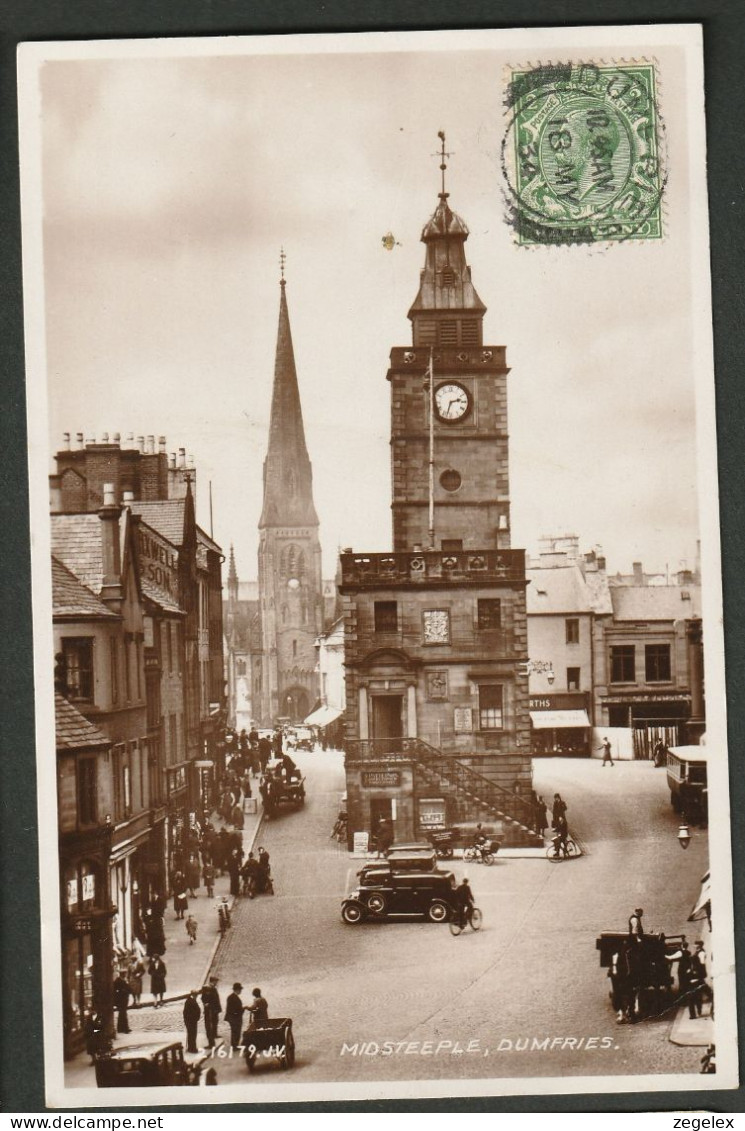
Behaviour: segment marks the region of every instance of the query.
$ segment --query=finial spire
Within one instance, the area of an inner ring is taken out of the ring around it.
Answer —
[[[286,255],[282,246],[280,252],[280,258],[279,256],[281,273],[280,285],[284,286],[286,282],[285,277],[285,269]]]
[[[446,136],[444,131],[440,130],[437,134],[441,144],[440,152],[432,155],[440,157],[441,183],[441,191],[439,195],[442,200],[446,200],[449,194],[445,190],[445,174],[447,167],[447,160],[453,153],[446,151],[445,146]]]

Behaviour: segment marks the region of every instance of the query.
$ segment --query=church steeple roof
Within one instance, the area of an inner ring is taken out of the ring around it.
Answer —
[[[285,289],[283,252],[278,331],[268,448],[264,464],[264,497],[259,527],[294,525],[308,526],[319,525],[312,494],[312,470],[306,444]]]

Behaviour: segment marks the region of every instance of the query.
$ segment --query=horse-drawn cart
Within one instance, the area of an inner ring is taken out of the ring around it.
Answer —
[[[603,932],[596,940],[596,948],[600,953],[600,966],[605,969],[611,982],[610,997],[618,1021],[635,1021],[660,1013],[673,1002],[673,979],[671,971],[671,959],[679,950],[685,936],[679,935],[650,934],[637,937],[625,932],[610,932]]]
[[[243,1035],[244,1056],[249,1074],[254,1072],[257,1061],[276,1059],[284,1070],[293,1067],[295,1060],[295,1047],[292,1029],[292,1020],[288,1018],[271,1018],[248,1028]]]

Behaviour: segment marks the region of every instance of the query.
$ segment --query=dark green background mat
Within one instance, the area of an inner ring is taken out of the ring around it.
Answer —
[[[44,1105],[37,827],[28,516],[15,57],[17,43],[27,40],[149,37],[153,36],[428,29],[632,23],[701,22],[704,28],[719,465],[730,749],[730,770],[738,956],[740,1033],[745,1032],[745,851],[743,726],[745,722],[745,587],[740,566],[745,557],[745,508],[742,465],[745,451],[743,270],[745,241],[745,4],[740,0],[647,0],[459,0],[371,0],[363,6],[358,0],[21,0],[5,0],[0,7],[0,280],[0,373],[2,377],[0,512],[1,529],[0,650],[3,701],[0,732],[0,1105],[4,1111],[43,1111]],[[280,1110],[548,1112],[665,1110],[698,1108],[718,1112],[743,1112],[745,1089],[736,1092],[631,1094],[545,1097],[509,1097],[405,1102],[284,1105]],[[224,1110],[279,1110],[271,1105],[230,1106]]]

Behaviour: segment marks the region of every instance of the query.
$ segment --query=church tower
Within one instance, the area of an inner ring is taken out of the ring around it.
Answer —
[[[263,506],[259,526],[258,578],[262,637],[261,724],[268,727],[283,717],[299,723],[311,712],[319,696],[315,642],[322,629],[321,549],[318,534],[319,525],[312,494],[312,470],[306,444],[290,326],[282,252],[279,319],[268,448],[264,464]]]

